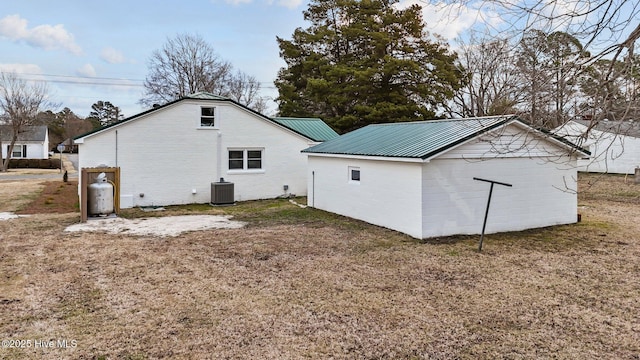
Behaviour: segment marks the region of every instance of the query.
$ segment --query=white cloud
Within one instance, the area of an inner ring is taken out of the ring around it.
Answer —
[[[262,0],[268,5],[274,5],[285,7],[290,9],[294,9],[298,7],[303,4],[306,0]],[[234,5],[250,4],[254,2],[254,0],[224,0],[226,3]],[[219,0],[210,0],[214,3]]]
[[[82,51],[81,47],[75,43],[74,36],[66,30],[62,24],[54,25],[40,25],[29,29],[27,20],[22,18],[18,15],[10,15],[0,19],[0,36],[17,42],[23,41],[32,46],[49,50],[57,50],[62,49],[70,52],[76,55],[81,55]]]
[[[85,65],[78,69],[76,71],[77,74],[84,77],[94,77],[96,76],[96,72],[94,68],[91,64],[85,64]]]
[[[0,64],[0,71],[3,72],[21,74],[41,74],[42,72],[41,68],[35,64]]]
[[[304,1],[302,0],[280,0],[276,3],[278,3],[278,5],[286,7],[290,9],[294,9],[303,4]]]
[[[6,63],[4,64],[0,63],[0,72],[7,73],[11,73],[16,74],[19,79],[25,80],[29,82],[33,81],[36,82],[46,82],[46,77],[42,74],[42,70],[39,65],[33,64],[20,64],[16,63],[10,64]]]
[[[248,4],[252,2],[252,0],[225,0],[225,2],[233,5]]]
[[[451,40],[480,23],[486,25],[495,26],[499,24],[502,20],[486,7],[482,10],[480,6],[473,3],[468,3],[438,4],[425,3],[419,0],[402,0],[397,6],[400,8],[406,8],[412,5],[419,5],[422,9],[423,20],[426,25],[426,29],[432,33],[437,34],[448,40]]]
[[[115,49],[110,47],[107,47],[102,50],[100,55],[101,59],[105,61],[110,64],[116,64],[123,63],[125,62],[125,58],[123,54],[119,51]]]

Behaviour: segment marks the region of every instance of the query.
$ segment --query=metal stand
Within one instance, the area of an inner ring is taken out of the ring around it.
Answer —
[[[484,235],[486,227],[487,219],[491,200],[493,188],[495,183],[496,184],[511,187],[512,187],[512,184],[505,183],[492,180],[490,180],[474,177],[473,180],[481,181],[490,183],[491,185],[486,208],[480,240],[479,247],[478,251],[481,252],[482,248]]]

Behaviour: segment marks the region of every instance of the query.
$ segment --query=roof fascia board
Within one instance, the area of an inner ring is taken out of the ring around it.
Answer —
[[[86,133],[73,138],[74,143],[79,144],[83,143],[84,139],[110,130],[114,128],[122,126],[123,124],[131,122],[148,116],[149,115],[167,107],[169,107],[177,103],[186,99],[187,98],[181,98],[157,107],[149,109],[117,122],[102,128],[96,129]]]
[[[374,156],[358,155],[341,154],[319,153],[312,153],[302,152],[311,157],[322,157],[335,158],[354,159],[361,160],[384,161],[402,162],[413,163],[423,163],[429,161],[419,158],[397,157]]]
[[[492,125],[486,128],[481,129],[474,133],[452,144],[447,147],[437,150],[431,153],[426,155],[423,159],[427,162],[445,153],[457,148],[474,140],[480,136],[495,130],[503,127],[505,124],[515,120],[513,117],[507,117],[502,121]]]
[[[586,150],[571,142],[568,142],[568,140],[563,141],[558,138],[558,135],[556,135],[551,131],[545,132],[538,129],[534,128],[523,122],[514,120],[516,125],[535,134],[542,139],[546,140],[556,145],[569,151],[569,153],[576,151],[584,156],[590,157],[591,153]]]
[[[295,134],[307,140],[313,141],[315,140],[304,135],[277,122],[271,118],[238,102],[232,99],[226,98],[224,99],[219,99],[214,101],[229,102],[246,111],[255,115],[280,128],[285,129],[290,132]],[[204,101],[212,101],[210,100],[206,100],[194,98],[190,98],[186,97],[185,99],[188,99]]]
[[[231,99],[204,99],[187,96],[167,103],[165,104],[142,112],[103,128],[97,129],[76,137],[73,139],[76,144],[82,144],[85,138],[96,135],[113,128],[118,127],[125,123],[140,119],[146,116],[182,101],[190,101],[212,103],[218,103],[227,102],[235,105],[239,108],[260,118],[276,126],[300,137],[301,137],[307,141],[314,141],[314,140],[285,126],[278,123],[274,120]]]
[[[533,133],[538,137],[544,140],[548,141],[569,151],[569,152],[576,151],[580,153],[584,156],[590,156],[584,152],[584,150],[576,146],[571,146],[551,136],[546,134],[541,131],[530,126],[515,117],[499,123],[488,129],[481,131],[461,142],[441,151],[426,157],[425,160],[431,160],[446,153],[471,142],[484,135],[495,133],[508,126],[513,125],[525,130]]]

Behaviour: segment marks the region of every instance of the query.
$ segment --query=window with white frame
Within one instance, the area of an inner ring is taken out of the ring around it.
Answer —
[[[354,183],[359,183],[361,178],[360,168],[358,167],[349,166],[348,169],[349,182]]]
[[[228,151],[229,161],[228,165],[230,170],[259,170],[263,169],[263,149],[229,149]]]
[[[201,107],[201,113],[200,126],[203,127],[214,127],[215,125],[215,107]]]
[[[11,154],[12,159],[13,158],[26,158],[27,154],[27,145],[21,145],[15,144]],[[9,151],[10,145],[7,145],[7,154]]]

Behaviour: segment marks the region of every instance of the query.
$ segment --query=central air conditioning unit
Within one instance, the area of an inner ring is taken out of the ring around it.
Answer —
[[[217,205],[234,204],[234,184],[230,182],[225,182],[224,178],[220,178],[220,181],[218,182],[211,183],[211,205]]]

